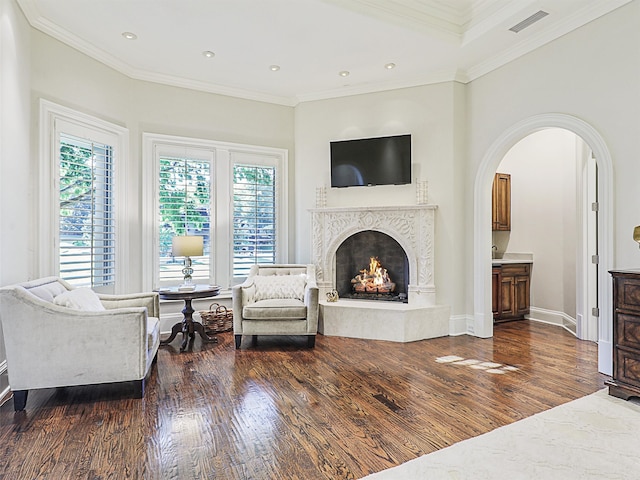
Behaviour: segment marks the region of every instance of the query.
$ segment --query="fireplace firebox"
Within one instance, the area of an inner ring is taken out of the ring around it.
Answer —
[[[406,303],[408,298],[407,291],[409,280],[409,266],[407,256],[400,244],[390,236],[381,232],[370,230],[365,230],[354,234],[347,238],[338,248],[336,252],[336,289],[341,298],[346,298],[370,300],[398,301]]]

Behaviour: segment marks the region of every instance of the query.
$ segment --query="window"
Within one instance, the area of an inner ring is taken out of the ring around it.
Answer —
[[[123,216],[130,213],[122,208],[127,204],[125,184],[128,146],[128,131],[116,125],[45,100],[40,100],[40,136],[41,152],[38,173],[38,207],[39,221],[37,226],[38,248],[35,274],[39,276],[57,275],[75,286],[88,286],[104,293],[118,293],[130,291],[130,276],[127,272],[129,245],[118,240],[128,237],[128,225],[134,223]]]
[[[172,253],[172,240],[175,235],[198,235],[203,237],[204,249],[204,257],[192,258],[193,278],[196,283],[199,279],[209,283],[211,188],[211,162],[194,159],[162,156],[158,159],[160,163],[159,182],[159,262],[160,282],[178,284],[182,279],[183,258],[173,258]]]
[[[60,277],[75,286],[101,287],[115,285],[115,229],[113,213],[113,190],[112,186],[113,174],[113,148],[108,145],[100,144],[62,133],[59,140],[60,149],[59,164],[59,269]]]
[[[252,264],[286,262],[287,247],[286,150],[154,134],[143,134],[144,177],[156,179],[143,186],[143,223],[150,226],[145,229],[143,266],[144,276],[149,282],[145,288],[179,284],[182,279],[183,258],[171,258],[171,240],[176,234],[202,235],[204,239],[204,256],[192,258],[195,282],[219,285],[225,289],[243,280]]]
[[[276,263],[276,194],[275,181],[276,169],[272,167],[233,164],[233,277],[247,277],[251,265],[261,263]]]

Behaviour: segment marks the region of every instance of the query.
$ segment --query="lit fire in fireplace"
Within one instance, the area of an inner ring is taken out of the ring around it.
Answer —
[[[353,278],[351,282],[354,290],[359,293],[391,293],[395,291],[396,284],[391,281],[386,269],[384,269],[377,257],[370,257],[369,267],[360,271],[360,274]]]

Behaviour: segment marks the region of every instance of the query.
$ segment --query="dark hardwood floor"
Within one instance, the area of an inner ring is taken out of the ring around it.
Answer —
[[[160,348],[158,362],[149,378],[145,399],[133,399],[123,386],[97,386],[31,391],[25,412],[14,413],[11,399],[0,408],[0,479],[337,479],[360,478],[602,389],[606,378],[597,372],[597,345],[579,340],[560,328],[524,320],[496,325],[494,338],[446,337],[407,344],[318,336],[315,349],[307,349],[305,338],[265,337],[254,346],[245,338],[241,350],[234,350],[232,333],[219,334],[220,344],[202,345],[197,338],[192,352],[178,353],[180,337],[172,345]]]

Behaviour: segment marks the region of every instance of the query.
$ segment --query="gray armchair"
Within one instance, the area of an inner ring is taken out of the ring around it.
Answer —
[[[50,277],[0,288],[0,316],[6,349],[9,383],[14,396],[15,411],[24,410],[27,399],[28,390],[79,385],[126,382],[133,385],[135,397],[144,397],[145,382],[157,357],[159,342],[159,302],[157,293],[145,293],[121,295],[98,295],[87,289],[75,289],[65,281],[55,277]]]
[[[315,267],[311,265],[282,264],[278,265],[255,265],[251,267],[250,273],[245,282],[232,288],[235,346],[240,349],[242,335],[252,335],[255,340],[258,335],[306,335],[309,348],[314,348],[318,324],[318,288],[316,284]]]

